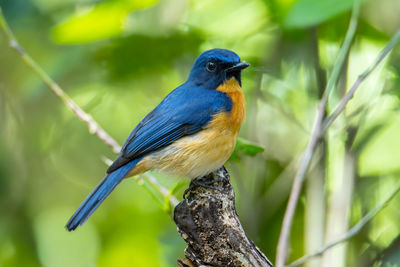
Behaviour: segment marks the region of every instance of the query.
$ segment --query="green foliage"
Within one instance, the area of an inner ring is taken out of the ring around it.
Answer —
[[[91,42],[117,36],[123,33],[124,21],[130,12],[150,7],[155,4],[158,0],[108,0],[110,1],[103,2],[95,6],[90,6],[79,12],[68,17],[65,21],[54,27],[53,32],[53,38],[58,42],[64,44],[71,44]]]

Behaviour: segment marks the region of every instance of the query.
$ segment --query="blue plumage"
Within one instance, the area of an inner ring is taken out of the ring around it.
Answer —
[[[179,138],[196,133],[205,127],[210,121],[213,115],[222,112],[229,112],[232,107],[231,99],[224,93],[214,90],[205,90],[198,86],[194,86],[187,82],[173,91],[151,112],[144,118],[132,132],[123,146],[120,154],[107,171],[110,173],[131,160],[166,146]]]
[[[140,162],[145,157],[167,146],[183,137],[195,134],[202,130],[212,121],[214,116],[222,112],[229,113],[232,109],[232,99],[225,93],[215,89],[233,76],[240,85],[240,71],[249,65],[245,63],[240,63],[240,59],[234,52],[223,49],[214,49],[205,52],[196,60],[189,77],[185,83],[174,90],[151,112],[138,124],[129,136],[122,148],[121,153],[107,171],[107,174],[100,183],[91,193],[72,216],[66,226],[67,230],[74,230],[78,225],[82,225],[112,191]]]

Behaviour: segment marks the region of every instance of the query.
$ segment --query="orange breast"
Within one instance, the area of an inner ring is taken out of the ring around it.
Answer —
[[[235,78],[231,78],[231,79],[219,86],[216,90],[226,93],[230,97],[232,101],[232,109],[228,118],[227,123],[228,123],[227,127],[236,135],[237,135],[240,129],[242,123],[245,117],[245,101],[243,92],[240,85]]]

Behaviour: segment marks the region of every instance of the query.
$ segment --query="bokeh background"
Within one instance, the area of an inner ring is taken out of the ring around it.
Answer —
[[[171,90],[185,81],[194,60],[202,51],[215,47],[232,49],[253,66],[243,72],[243,86],[247,103],[247,117],[240,134],[243,142],[227,164],[236,190],[238,212],[247,233],[270,259],[274,261],[281,224],[295,170],[309,136],[319,97],[329,75],[348,26],[353,0],[169,0],[0,0],[4,15],[24,48],[61,86],[83,109],[88,112],[121,144],[136,124]],[[0,266],[176,266],[176,259],[183,256],[185,244],[178,234],[164,199],[133,179],[125,180],[84,226],[71,234],[63,226],[75,209],[103,176],[106,168],[104,158],[115,159],[113,152],[88,130],[23,62],[17,54],[9,48],[4,34],[0,32]],[[326,136],[324,145],[318,149],[299,203],[292,230],[290,261],[311,252],[345,232],[382,199],[400,178],[400,49],[396,48],[378,69],[364,82],[344,113],[333,125]],[[400,266],[400,197],[395,197],[357,236],[318,259],[311,262],[307,266]],[[332,110],[346,90],[374,59],[400,25],[400,0],[370,0],[363,2],[356,35],[338,83],[330,98],[327,112]],[[175,177],[152,173],[180,199],[188,183]]]

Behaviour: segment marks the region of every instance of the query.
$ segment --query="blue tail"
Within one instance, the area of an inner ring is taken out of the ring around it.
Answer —
[[[112,172],[106,175],[103,179],[90,194],[84,201],[71,217],[66,226],[67,230],[70,231],[75,230],[78,226],[83,224],[114,189],[124,178],[130,171],[141,159],[135,159]]]

